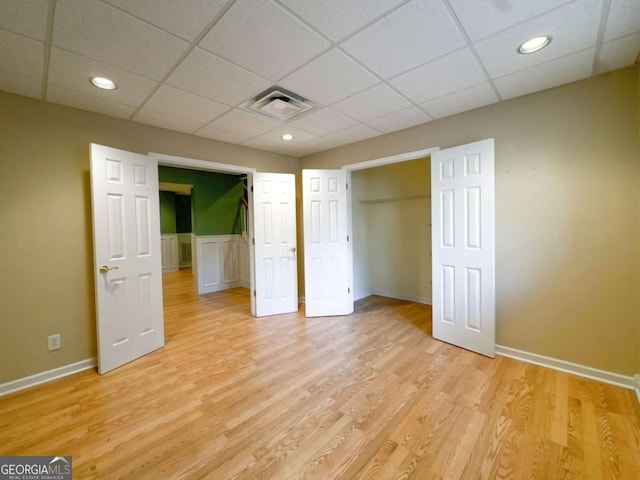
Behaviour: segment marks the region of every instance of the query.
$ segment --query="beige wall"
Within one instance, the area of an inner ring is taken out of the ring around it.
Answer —
[[[0,92],[0,273],[0,383],[90,358],[96,354],[90,209],[88,143],[93,142],[142,153],[152,151],[253,167],[264,171],[299,172],[299,168],[330,168],[438,145],[443,148],[494,136],[496,140],[497,343],[624,374],[640,372],[640,304],[639,232],[640,136],[640,83],[636,67],[494,105],[298,160],[37,101]],[[46,336],[54,333],[62,333],[63,349],[54,353],[46,350]]]
[[[136,123],[45,103],[0,92],[0,272],[0,383],[94,357],[96,352],[89,174],[89,143],[93,142],[141,153],[152,151],[258,168],[263,171],[297,173],[300,163],[295,159],[169,131]],[[62,350],[47,352],[47,335],[62,333]]]
[[[496,256],[497,344],[629,375],[639,370],[639,227],[638,206],[639,180],[638,69],[634,67],[490,106],[416,127],[303,158],[300,168],[334,168],[353,163],[435,146],[445,148],[491,137],[496,141]]]
[[[374,293],[426,302],[431,302],[431,275],[430,192],[430,160],[426,158],[352,172],[352,214],[354,263],[354,287],[355,299]]]

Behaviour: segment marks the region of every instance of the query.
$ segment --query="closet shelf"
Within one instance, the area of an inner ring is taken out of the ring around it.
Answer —
[[[424,199],[431,198],[431,195],[416,195],[414,196],[396,197],[373,199],[360,200],[360,203],[372,204],[379,203],[383,203],[398,202],[411,200]]]

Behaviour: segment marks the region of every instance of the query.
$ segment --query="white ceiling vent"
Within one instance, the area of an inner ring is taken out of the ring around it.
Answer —
[[[286,121],[297,115],[302,113],[312,108],[313,103],[299,96],[285,90],[279,87],[274,87],[262,93],[255,98],[245,103],[239,107],[246,110],[263,114],[282,121]]]

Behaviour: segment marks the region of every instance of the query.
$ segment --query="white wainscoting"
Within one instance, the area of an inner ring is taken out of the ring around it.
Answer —
[[[163,273],[176,271],[179,269],[178,252],[178,234],[161,234],[161,247],[162,269]]]
[[[195,236],[195,257],[198,294],[211,293],[242,285],[240,274],[240,252],[243,241],[240,235],[216,235],[212,236]]]

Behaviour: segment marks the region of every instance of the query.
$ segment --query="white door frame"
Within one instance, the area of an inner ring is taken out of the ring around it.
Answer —
[[[429,156],[434,152],[441,150],[438,146],[429,148],[379,158],[343,166],[342,169],[350,171],[353,171],[371,168],[408,161],[415,160]]]
[[[221,173],[227,173],[243,175],[247,175],[248,188],[251,189],[253,182],[253,173],[257,172],[256,168],[221,163],[203,160],[165,154],[154,152],[149,152],[148,155],[157,159],[158,165],[182,168],[193,170],[209,171]],[[255,290],[255,268],[254,249],[250,245],[249,252],[250,286],[251,293]],[[250,295],[251,303],[251,315],[255,317],[255,299],[253,295]],[[249,209],[249,218],[250,228],[253,228],[253,214],[252,209]]]

